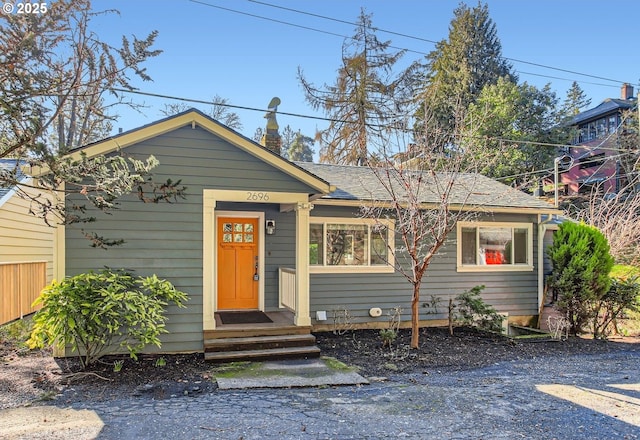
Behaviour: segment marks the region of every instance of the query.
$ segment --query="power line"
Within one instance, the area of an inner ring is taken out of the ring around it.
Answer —
[[[567,148],[565,147],[586,149],[586,152],[574,159],[580,161],[581,165],[602,161],[602,158],[587,160],[582,160],[595,150],[605,151],[615,151],[619,154],[604,157],[605,162],[624,157],[633,155],[633,152],[620,152],[620,148],[610,148],[602,147],[610,137],[622,127],[624,120],[622,120],[614,133],[611,133],[597,145],[593,147],[581,145],[572,145],[510,139],[484,136],[463,136],[468,139],[475,139],[492,140],[497,142],[532,145],[555,148]],[[194,99],[142,91],[136,90],[123,89],[113,88],[114,92],[137,94],[138,95],[159,98],[199,104],[216,105],[237,109],[251,111],[267,112],[267,109],[235,105],[199,99]],[[494,178],[498,181],[542,174],[550,174],[554,169],[548,169],[534,170],[522,173]],[[320,120],[332,122],[349,122],[322,117],[286,112],[277,112],[280,114],[295,117]],[[382,125],[376,125],[379,127],[386,127]]]
[[[190,2],[203,5],[209,7],[243,15],[248,16],[255,18],[273,22],[302,29],[339,37],[346,38],[344,35],[309,27],[308,26],[300,25],[266,17],[250,13],[216,5],[202,1],[198,0],[189,0]]]
[[[285,25],[302,29],[339,37],[343,39],[352,39],[352,37],[304,25],[288,22],[281,20],[249,13],[228,8],[198,0],[189,0],[190,2],[199,4],[213,8],[248,16],[259,19]],[[389,45],[388,47],[396,50],[414,53],[421,55],[428,55],[428,53],[420,51]]]
[[[207,100],[181,97],[164,94],[117,88],[112,88],[111,90],[115,92],[131,94],[198,104],[214,105],[236,109],[266,113],[269,109],[260,108],[223,103]],[[459,136],[469,139],[528,145],[533,145],[542,147],[559,148],[563,148],[568,147],[577,148],[581,147],[580,145],[574,145],[533,141],[510,139],[499,137],[484,136],[464,135]],[[349,123],[353,121],[308,115],[297,113],[277,111],[277,114],[300,118],[339,123]],[[374,128],[397,128],[393,123],[387,124],[374,124],[368,123],[367,126]],[[590,147],[582,146],[584,148],[593,150],[598,149],[604,151],[620,151],[616,148],[598,147]],[[407,128],[400,130],[406,133],[413,131]]]
[[[249,15],[255,18],[301,28],[344,38],[352,38],[347,36],[296,24],[258,15],[245,13],[245,12],[223,7],[199,0],[189,0],[192,2],[244,15]],[[604,77],[537,63],[503,56],[502,58],[509,61],[562,72],[622,84],[632,82],[608,78]],[[262,1],[254,0],[246,0],[252,3],[296,13],[335,22],[354,26],[358,26],[358,23],[343,20],[323,15],[277,5]],[[437,44],[437,41],[380,28],[373,26],[372,30],[424,42]],[[390,46],[395,49],[403,50],[423,55],[428,55],[428,53],[409,49]],[[524,72],[519,72],[521,73],[561,80],[562,78]],[[613,85],[598,84],[598,85],[613,86]]]
[[[271,111],[268,109],[244,106],[230,104],[217,102],[210,100],[206,100],[173,96],[169,95],[150,92],[145,92],[138,90],[133,90],[118,88],[110,88],[114,92],[134,94],[144,96],[167,99],[199,104],[215,105],[223,107],[226,107],[243,110],[261,112],[265,113]],[[340,121],[330,118],[286,112],[278,111],[277,114],[285,115],[295,117],[333,122],[349,122],[347,121]]]
[[[270,7],[276,8],[323,19],[349,25],[357,26],[359,24],[356,23],[331,17],[290,8],[285,7],[264,2],[256,0],[246,0],[253,3],[259,4]],[[437,41],[428,39],[388,30],[377,28],[379,27],[372,27],[373,30],[398,36],[430,43],[437,44]]]
[[[574,81],[574,79],[559,77],[548,75],[541,74],[530,72],[525,72],[520,70],[519,73],[531,76],[535,76],[544,78],[553,79],[564,81]],[[581,80],[580,83],[598,86],[609,87],[617,87],[616,85],[610,84],[606,84]]]
[[[504,180],[535,175],[540,174],[550,174],[554,172],[554,168],[548,168],[546,169],[534,170],[516,174],[505,176],[497,177],[493,179],[500,181]],[[587,164],[599,162],[603,160],[608,161],[621,158],[626,156],[630,156],[634,154],[630,152],[623,152],[618,154],[609,156],[603,159],[596,159],[581,161],[580,164]],[[569,168],[570,170],[573,166]]]
[[[261,15],[246,12],[213,4],[202,0],[188,0],[194,3],[209,7],[276,23],[301,29],[339,37],[345,39],[352,38],[341,34],[294,23],[282,20],[275,19]],[[354,26],[358,26],[358,24],[353,22],[323,15],[308,12],[297,9],[274,5],[267,2],[256,0],[246,0],[253,3],[269,7],[318,18],[343,24],[348,24]],[[553,70],[602,80],[620,83],[630,83],[628,82],[579,72],[507,57],[501,57],[507,60]],[[436,41],[410,35],[376,27],[372,27],[373,30],[387,33],[421,41],[436,44]],[[518,73],[563,81],[572,81],[572,79],[521,71]],[[334,120],[329,118],[311,117],[307,115],[281,113],[297,117],[314,119],[326,121],[343,122]],[[388,46],[395,49],[412,52],[423,55],[428,53],[404,48]],[[612,87],[616,87],[611,84],[606,84],[584,81],[579,82],[599,86]]]

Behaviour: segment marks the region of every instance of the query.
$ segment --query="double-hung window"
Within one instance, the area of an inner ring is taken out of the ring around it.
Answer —
[[[457,268],[459,272],[468,271],[533,271],[533,228],[531,223],[493,223],[459,222],[457,226]]]
[[[388,243],[393,243],[393,222],[384,220],[336,218],[325,218],[311,217],[310,222],[310,235],[309,253],[310,271],[318,273],[325,272],[393,272],[393,253],[389,248]]]

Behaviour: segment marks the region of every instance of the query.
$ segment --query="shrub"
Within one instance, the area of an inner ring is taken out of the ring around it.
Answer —
[[[156,276],[135,278],[127,271],[106,269],[98,273],[91,272],[67,278],[59,282],[54,281],[43,290],[36,302],[42,305],[42,309],[35,314],[33,331],[28,342],[31,347],[41,347],[54,343],[61,347],[70,346],[73,351],[77,351],[84,369],[105,355],[121,350],[127,350],[133,359],[147,344],[162,346],[158,335],[168,332],[165,327],[165,308],[170,302],[181,308],[188,299],[186,294],[177,290],[171,283]]]
[[[382,346],[391,348],[393,344],[397,337],[397,331],[393,329],[381,329],[379,332],[382,342]]]
[[[481,292],[486,286],[480,285],[474,287],[469,290],[464,292],[456,297],[457,303],[454,308],[451,308],[450,313],[455,309],[456,320],[464,325],[476,327],[486,331],[502,332],[502,323],[503,317],[499,314],[495,308],[485,302],[480,296]]]
[[[552,266],[552,273],[549,278],[549,284],[558,294],[557,308],[568,318],[571,333],[575,335],[581,333],[593,315],[593,304],[604,296],[609,290],[611,283],[609,273],[613,265],[613,259],[610,254],[608,242],[602,233],[594,227],[571,222],[561,224],[548,251]]]
[[[618,332],[617,323],[619,319],[624,317],[627,312],[640,312],[640,271],[636,268],[632,266],[621,266],[619,265],[614,267],[610,274],[611,276],[611,286],[605,295],[594,302],[592,316],[592,326],[594,339],[599,337],[606,338],[611,331]]]
[[[32,320],[29,316],[6,324],[0,325],[0,343],[18,350],[27,350],[27,346],[26,342],[28,339],[32,329]]]
[[[402,308],[400,306],[396,306],[388,312],[389,319],[387,328],[381,329],[379,333],[382,341],[382,346],[391,348],[397,337],[400,326],[402,312]]]

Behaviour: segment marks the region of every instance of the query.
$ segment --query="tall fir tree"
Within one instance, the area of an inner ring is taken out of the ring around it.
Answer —
[[[479,3],[476,7],[470,8],[464,4],[455,9],[453,18],[450,24],[448,39],[438,42],[435,49],[427,55],[426,70],[422,92],[417,95],[419,105],[416,114],[416,131],[420,132],[427,128],[450,132],[461,117],[454,110],[464,110],[475,101],[486,85],[497,83],[499,78],[504,77],[513,82],[518,82],[510,64],[502,55],[502,49],[495,24],[489,15],[488,5]],[[431,116],[426,120],[425,114]]]
[[[566,96],[559,110],[558,119],[558,130],[559,136],[558,143],[572,144],[575,140],[579,132],[578,128],[572,124],[574,117],[582,111],[586,110],[591,104],[591,99],[587,97],[584,92],[576,81],[574,81],[566,94]],[[556,154],[561,155],[560,150]]]
[[[567,93],[560,110],[562,116],[572,118],[591,105],[591,99],[587,97],[585,93],[576,81],[574,81]]]
[[[343,64],[338,70],[338,76],[334,84],[318,88],[304,77],[302,69],[297,72],[308,103],[315,109],[322,109],[330,121],[328,128],[317,133],[316,140],[320,142],[320,158],[322,162],[346,164],[363,164],[367,162],[373,140],[380,137],[389,122],[394,120],[396,114],[403,113],[399,107],[404,100],[408,85],[404,74],[394,75],[393,68],[406,51],[389,52],[390,41],[382,42],[376,37],[376,30],[372,25],[372,16],[361,10],[354,36],[343,42],[342,53]]]
[[[314,151],[312,147],[314,143],[313,138],[306,136],[299,132],[297,132],[293,141],[289,146],[287,153],[288,159],[292,161],[313,162]]]

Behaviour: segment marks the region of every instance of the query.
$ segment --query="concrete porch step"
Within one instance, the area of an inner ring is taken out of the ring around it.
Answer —
[[[286,359],[317,358],[320,356],[320,349],[315,346],[288,347],[267,349],[232,351],[214,352],[205,352],[205,360],[211,362],[253,361]]]
[[[204,341],[205,352],[241,351],[244,350],[261,350],[291,347],[315,346],[315,336],[308,334],[269,335],[265,336],[241,337],[213,338]]]

